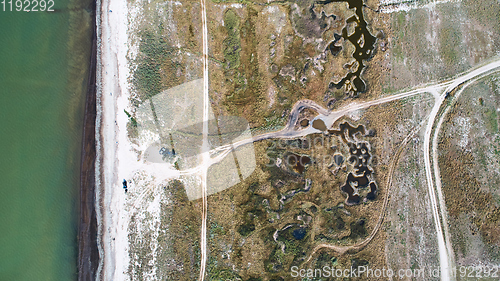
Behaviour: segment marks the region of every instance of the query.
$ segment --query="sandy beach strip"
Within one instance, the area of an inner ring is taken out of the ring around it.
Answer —
[[[122,180],[130,176],[132,171],[126,161],[134,161],[134,156],[130,149],[131,145],[127,137],[127,117],[124,112],[129,106],[129,88],[128,83],[129,71],[127,59],[128,47],[128,11],[127,2],[123,0],[97,0],[97,36],[98,40],[97,61],[97,98],[96,131],[96,204],[98,231],[99,263],[96,280],[127,280],[126,274],[128,267],[128,234],[127,229],[129,216],[125,207],[126,195],[122,187]]]

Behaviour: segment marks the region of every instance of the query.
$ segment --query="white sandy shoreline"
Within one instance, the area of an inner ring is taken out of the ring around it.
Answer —
[[[127,20],[128,10],[126,1],[110,0],[97,0],[97,25],[98,48],[97,65],[97,84],[96,153],[96,206],[98,229],[99,265],[97,273],[97,280],[127,280],[126,274],[128,267],[128,235],[127,228],[129,216],[125,207],[126,197],[121,185],[122,179],[130,176],[132,171],[128,168],[127,161],[133,161],[134,158],[130,151],[130,144],[127,137],[127,118],[123,111],[129,107],[128,77],[129,75],[127,58],[128,48]]]
[[[96,159],[96,207],[98,230],[99,264],[97,272],[97,280],[129,280],[133,278],[129,273],[131,263],[129,243],[129,232],[138,235],[142,235],[144,231],[151,231],[157,235],[159,231],[160,200],[164,199],[155,187],[179,176],[179,172],[174,168],[173,164],[166,165],[162,163],[146,163],[138,159],[137,153],[133,149],[138,149],[142,151],[150,145],[152,140],[142,140],[139,145],[130,143],[127,128],[128,118],[124,111],[132,112],[130,101],[131,92],[129,82],[130,72],[128,56],[134,53],[132,41],[133,34],[129,32],[132,25],[129,21],[129,17],[137,16],[133,6],[128,6],[128,2],[124,0],[97,0],[97,6],[100,10],[97,14],[97,34],[98,38],[97,71]],[[150,191],[154,193],[155,200],[146,202],[141,212],[147,213],[153,217],[144,228],[129,230],[129,223],[138,206],[132,206],[131,203],[143,200],[143,195]],[[123,178],[128,181],[129,193],[125,193],[122,187]],[[151,180],[145,181],[136,178],[138,174],[151,176]],[[156,250],[153,254],[153,264],[156,257]],[[154,270],[149,273],[154,280]]]

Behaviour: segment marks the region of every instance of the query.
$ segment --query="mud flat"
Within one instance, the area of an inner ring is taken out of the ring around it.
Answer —
[[[82,142],[81,167],[80,176],[80,205],[78,243],[79,250],[78,259],[78,280],[94,280],[99,260],[97,241],[97,225],[95,205],[95,172],[96,142],[95,138],[96,104],[96,77],[97,49],[96,26],[96,2],[92,1],[92,47],[90,61],[90,65],[85,106]]]

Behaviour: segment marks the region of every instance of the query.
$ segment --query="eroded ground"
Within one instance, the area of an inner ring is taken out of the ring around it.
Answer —
[[[431,94],[423,94],[351,112],[328,127],[312,120],[319,113],[312,109],[301,110],[294,128],[299,129],[311,126],[325,132],[294,139],[268,139],[254,143],[255,171],[235,186],[208,197],[207,244],[207,280],[292,280],[290,267],[321,268],[325,265],[340,268],[362,265],[373,268],[412,269],[428,268],[439,264],[436,237],[423,164],[423,127],[434,101]],[[383,12],[400,6],[394,4],[354,1],[237,1],[207,1],[210,103],[214,116],[237,116],[246,119],[254,136],[284,128],[294,103],[307,98],[330,110],[396,93],[405,89],[449,78],[493,57],[500,46],[499,4],[494,1],[481,1],[479,10],[474,2],[464,1],[422,5],[408,11]],[[498,117],[499,84],[497,78],[479,83],[464,93],[447,116],[439,146],[439,160],[457,264],[471,265],[478,260],[488,263],[499,263],[499,220]],[[129,275],[132,280],[193,280],[199,277],[200,263],[201,200],[188,201],[183,181],[158,182],[143,172],[133,175],[128,207],[131,211],[129,244],[130,260]],[[175,86],[202,78],[202,56],[201,7],[198,1],[131,1],[131,82],[134,95],[131,100],[136,109],[156,95]],[[137,111],[130,114],[129,131],[131,140],[139,146],[144,140],[140,134]],[[326,248],[314,251],[316,245],[354,246],[371,239],[365,246],[342,253]],[[369,238],[383,215],[384,221],[374,237]],[[180,170],[179,156],[169,163]]]

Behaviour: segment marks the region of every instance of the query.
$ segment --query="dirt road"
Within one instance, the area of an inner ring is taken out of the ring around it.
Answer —
[[[438,120],[438,126],[434,125],[445,100],[451,92],[463,85],[500,70],[500,59],[498,58],[488,64],[461,75],[451,80],[436,84],[423,86],[413,90],[365,102],[350,104],[334,111],[329,110],[310,100],[299,100],[293,107],[286,125],[282,130],[259,135],[209,150],[208,137],[209,104],[208,87],[208,51],[205,1],[201,0],[203,28],[203,74],[204,78],[203,85],[203,143],[200,164],[196,167],[171,174],[174,175],[195,175],[201,177],[202,207],[201,250],[201,263],[199,280],[204,281],[207,255],[206,246],[207,194],[207,171],[210,166],[219,162],[235,149],[241,146],[266,139],[291,139],[323,132],[310,126],[303,129],[295,129],[299,114],[303,109],[308,108],[319,113],[310,123],[320,118],[329,129],[341,117],[351,112],[421,94],[430,94],[435,101],[430,114],[425,125],[424,142],[424,159],[428,189],[437,236],[442,280],[450,280],[450,268],[453,264],[453,254],[448,232],[446,210],[445,204],[441,189],[441,184],[437,162],[437,138],[442,120],[442,115]],[[386,212],[388,197],[386,197],[377,225],[368,238],[358,244],[349,246],[341,246],[329,244],[320,244],[315,247],[308,260],[321,248],[329,248],[341,254],[354,250],[359,250],[368,244],[376,234],[382,223]],[[396,163],[403,146],[410,138],[411,134],[407,136],[393,159],[393,163]],[[431,145],[431,136],[434,136],[432,147]],[[387,186],[391,186],[391,179],[389,179]]]

